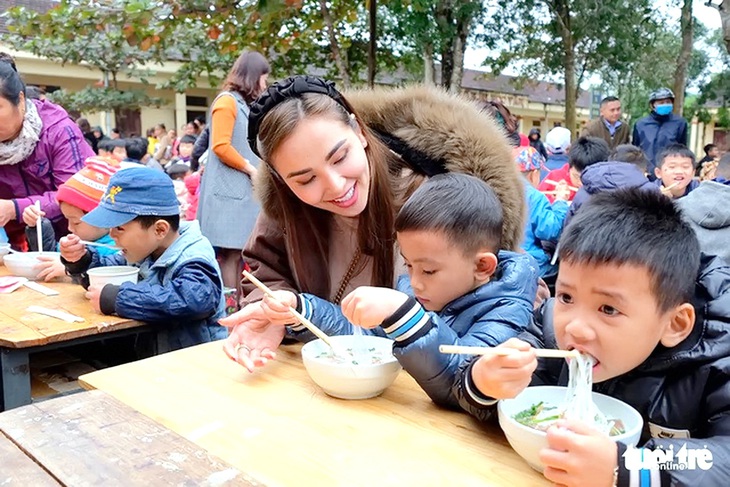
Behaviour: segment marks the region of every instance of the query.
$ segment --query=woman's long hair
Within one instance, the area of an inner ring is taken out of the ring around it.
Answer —
[[[263,55],[255,51],[244,51],[238,58],[229,72],[222,86],[222,91],[231,91],[239,93],[243,98],[246,103],[250,105],[261,93],[260,80],[261,76],[270,73],[270,65]]]
[[[395,208],[391,182],[393,178],[389,171],[392,155],[385,145],[360,121],[356,113],[353,121],[345,108],[326,95],[309,93],[299,97],[286,100],[271,110],[261,122],[258,137],[258,148],[265,162],[303,119],[317,117],[335,120],[355,129],[359,126],[367,143],[365,149],[370,171],[369,195],[367,205],[358,218],[358,244],[361,251],[372,258],[372,286],[392,287],[394,279],[394,254],[395,234],[394,230]],[[306,267],[300,260],[314,250],[320,253],[323,261],[327,261],[329,253],[329,241],[332,213],[305,204],[295,196],[271,166],[265,173],[283,215],[283,225],[292,248],[292,255],[299,270]]]

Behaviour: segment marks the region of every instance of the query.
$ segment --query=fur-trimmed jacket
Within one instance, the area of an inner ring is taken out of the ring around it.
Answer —
[[[524,184],[513,160],[511,150],[503,132],[489,115],[480,111],[476,103],[458,95],[452,95],[435,88],[419,86],[401,89],[380,89],[347,93],[345,95],[355,109],[360,120],[400,157],[395,159],[400,166],[388,168],[395,177],[408,170],[427,177],[440,173],[455,171],[474,175],[488,183],[502,203],[504,219],[502,245],[504,249],[517,249],[522,241],[525,210]],[[243,257],[256,277],[273,289],[284,289],[298,293],[305,292],[327,299],[331,294],[327,252],[312,252],[306,255],[292,256],[292,238],[302,242],[314,241],[311,235],[289,235],[284,231],[286,218],[274,192],[272,176],[268,164],[261,164],[255,184],[263,208],[243,253]],[[247,281],[242,283],[245,297],[242,304],[258,301],[263,295]]]

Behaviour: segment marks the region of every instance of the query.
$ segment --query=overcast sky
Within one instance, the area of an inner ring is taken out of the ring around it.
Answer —
[[[706,0],[694,0],[693,8],[695,17],[710,29],[717,29],[721,28],[721,23],[719,13],[716,9],[705,6]],[[486,70],[487,68],[481,66],[489,51],[485,49],[480,49],[468,48],[465,55],[465,67],[472,69]],[[676,6],[678,2],[675,0],[657,0],[656,3],[660,5],[667,5],[669,13],[679,21],[680,9]],[[713,0],[717,5],[721,0]],[[504,74],[514,74],[507,70]],[[670,2],[675,7],[669,7]]]

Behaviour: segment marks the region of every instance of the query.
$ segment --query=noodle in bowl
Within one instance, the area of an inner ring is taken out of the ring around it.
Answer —
[[[550,407],[555,407],[556,412],[562,412],[561,406],[565,405],[565,401],[572,397],[567,387],[555,386],[536,386],[527,388],[519,395],[512,399],[500,400],[498,404],[498,413],[499,423],[511,447],[534,469],[542,472],[544,468],[539,459],[539,451],[548,446],[545,431],[522,423],[515,417],[541,403]],[[643,420],[640,414],[631,406],[617,399],[591,391],[591,399],[597,408],[609,421],[620,420],[623,427],[623,433],[610,436],[615,441],[619,441],[627,445],[636,445],[639,440],[643,426]],[[600,425],[596,425],[596,429],[600,429]]]

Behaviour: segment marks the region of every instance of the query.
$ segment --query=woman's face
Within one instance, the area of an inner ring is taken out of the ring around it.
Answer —
[[[25,111],[25,98],[21,92],[19,103],[17,106],[0,95],[0,142],[6,142],[14,139],[21,131],[24,119]]]
[[[291,135],[283,141],[271,156],[270,161],[274,168],[294,194],[304,203],[341,216],[356,217],[365,209],[369,195],[370,173],[368,161],[365,149],[367,143],[359,128],[355,129],[341,122],[327,118],[318,117],[305,119],[301,121]]]
[[[267,88],[267,82],[269,74],[267,73],[260,76],[259,81],[259,93],[263,93]]]

